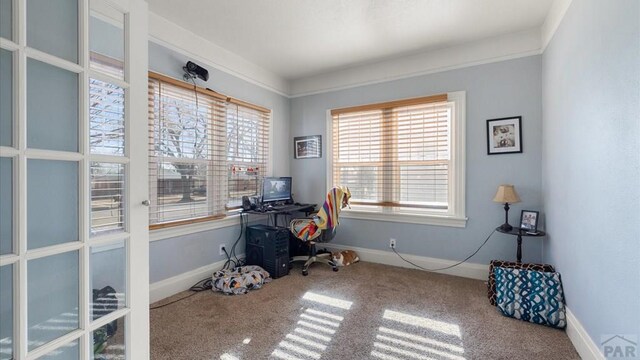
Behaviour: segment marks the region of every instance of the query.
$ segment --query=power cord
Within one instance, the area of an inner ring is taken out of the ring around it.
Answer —
[[[242,238],[245,228],[245,214],[241,213],[240,216],[240,226],[241,224],[240,232],[238,236],[231,249],[231,252],[229,253],[226,252],[226,248],[224,251],[227,256],[227,261],[223,267],[223,269],[228,269],[229,265],[233,264],[233,268],[243,265],[243,261],[238,258],[236,253],[236,249],[238,244]]]
[[[237,238],[232,247],[230,252],[227,252],[226,247],[224,250],[227,259],[222,269],[233,269],[243,265],[243,261],[238,258],[235,252],[236,247],[241,239],[244,232],[245,222],[244,214],[240,214],[240,218],[241,230]],[[195,284],[188,290],[194,292],[193,293],[165,304],[160,305],[150,308],[150,310],[154,310],[168,306],[193,296],[200,292],[207,290],[212,289],[212,278],[208,277]]]
[[[154,310],[168,306],[193,296],[200,292],[211,289],[212,287],[212,278],[206,278],[195,284],[188,290],[194,292],[179,299],[175,300],[165,304],[159,305],[154,307],[150,307],[150,310]]]
[[[231,269],[236,267],[237,265],[237,264],[231,257],[231,256],[229,252],[227,252],[226,248],[222,248],[227,258],[227,259],[224,265],[223,264],[223,269]],[[233,265],[232,267],[228,267],[231,265]]]
[[[420,266],[404,258],[401,254],[396,251],[395,247],[392,247],[392,251],[397,255],[404,261],[422,270],[431,272],[435,272],[449,269],[460,265],[464,263],[477,254],[480,250],[488,241],[495,232],[497,230],[493,230],[485,240],[476,251],[463,260],[459,262],[449,266],[441,268],[432,269],[428,269]]]

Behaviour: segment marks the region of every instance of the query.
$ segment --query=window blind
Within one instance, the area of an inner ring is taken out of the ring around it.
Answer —
[[[447,95],[436,96],[340,109],[332,111],[333,165],[332,175],[334,185],[344,185],[349,187],[352,193],[352,204],[357,205],[400,208],[420,208],[436,210],[447,210],[449,206],[451,155],[451,124],[453,113],[453,102],[447,101]]]
[[[203,220],[224,216],[227,190],[226,173],[226,104],[221,96],[215,96],[215,93],[176,84],[177,80],[166,81],[163,76],[150,73],[149,86],[149,130],[150,216],[150,224],[160,225],[164,223],[198,219]]]
[[[254,196],[260,193],[261,180],[267,173],[269,150],[269,134],[270,112],[259,108],[247,106],[237,102],[228,102],[227,107],[227,160],[228,182],[228,199],[227,206],[231,208],[240,207],[242,196]]]
[[[90,136],[90,149],[92,154],[115,155],[124,156],[125,128],[125,115],[124,111],[125,103],[125,90],[120,86],[99,80],[91,78],[89,79],[90,121],[89,128]]]

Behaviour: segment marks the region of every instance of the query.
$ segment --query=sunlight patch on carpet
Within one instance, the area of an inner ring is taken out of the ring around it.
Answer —
[[[304,321],[301,320],[297,322],[297,324],[311,329],[333,335],[334,333],[335,335],[335,330],[329,329],[323,326],[318,325]]]
[[[418,342],[424,344],[441,348],[453,352],[461,354],[464,353],[463,347],[449,343],[444,342],[422,336],[384,327],[380,327],[379,330],[380,333],[393,335],[397,337],[403,338],[414,342]]]
[[[384,360],[413,359],[465,360],[461,331],[458,325],[446,322],[386,309],[383,315],[383,320],[389,320],[385,326],[380,326],[373,342],[373,348],[370,354],[373,358]]]
[[[458,355],[455,355],[445,351],[439,350],[426,346],[418,344],[408,341],[392,337],[381,335],[377,335],[376,338],[379,341],[377,342],[393,346],[397,348],[401,347],[422,353],[427,353],[437,355],[448,359],[457,360],[465,360],[465,358]]]
[[[340,327],[343,320],[345,311],[350,309],[353,303],[349,301],[318,294],[307,292],[302,298],[302,304],[306,301],[311,301],[310,307],[304,306],[300,308],[300,313],[294,329],[278,344],[276,348],[271,354],[272,357],[285,360],[304,359],[310,359],[317,360],[321,358],[328,349],[334,335]]]
[[[353,303],[349,301],[344,300],[335,298],[310,292],[306,292],[302,298],[305,300],[308,300],[331,306],[336,307],[343,309],[348,310],[350,309]]]
[[[240,359],[230,354],[226,353],[224,355],[223,353],[220,357],[221,360],[238,360]]]
[[[400,358],[383,353],[382,353],[375,350],[371,352],[371,356],[372,356],[378,359],[387,360],[402,360],[404,359]]]
[[[448,323],[423,317],[416,316],[390,310],[385,310],[383,317],[385,319],[391,320],[406,324],[420,327],[450,335],[461,337],[460,329],[458,325]]]

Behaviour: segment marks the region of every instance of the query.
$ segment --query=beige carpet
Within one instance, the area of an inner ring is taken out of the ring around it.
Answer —
[[[376,264],[362,262],[333,273],[329,267],[318,264],[311,267],[309,276],[303,277],[298,266],[290,274],[246,295],[230,296],[206,291],[169,306],[151,311],[151,358],[155,360],[168,359],[384,359],[437,359],[448,360],[471,359],[575,359],[579,358],[564,331],[503,317],[487,300],[485,283],[480,281]],[[163,304],[189,294],[184,292],[153,305]]]

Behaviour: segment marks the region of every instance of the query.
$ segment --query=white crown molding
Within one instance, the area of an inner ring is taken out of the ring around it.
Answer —
[[[566,308],[567,324],[566,333],[581,358],[585,360],[606,360],[597,346],[588,334],[586,330],[567,306]]]
[[[149,37],[151,41],[191,57],[195,60],[214,67],[229,74],[283,96],[293,98],[397,80],[468,67],[541,54],[549,43],[573,0],[555,0],[552,5],[546,18],[541,27],[466,43],[446,48],[442,48],[366,64],[292,80],[288,80],[255,64],[152,12],[149,12]]]
[[[553,37],[572,2],[572,0],[554,0],[548,14],[544,22],[541,27],[541,46],[542,50],[544,51],[550,42]]]
[[[178,25],[152,12],[149,12],[149,37],[151,41],[191,57],[196,61],[210,65],[221,71],[225,72],[256,85],[284,96],[289,96],[289,82],[282,77],[246,60],[238,55],[229,51]]]
[[[294,80],[290,83],[291,97],[297,97],[344,89],[423,75],[472,66],[540,54],[541,50],[540,38],[540,28],[535,28],[529,30],[485,39],[452,47],[440,49],[345,69]]]

